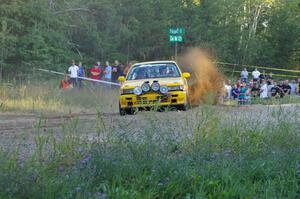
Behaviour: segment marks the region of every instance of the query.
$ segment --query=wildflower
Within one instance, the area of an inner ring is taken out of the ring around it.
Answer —
[[[85,165],[93,158],[89,155],[87,156],[82,160],[80,161],[81,165]]]

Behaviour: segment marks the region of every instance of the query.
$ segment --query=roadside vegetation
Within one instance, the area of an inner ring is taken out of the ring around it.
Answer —
[[[191,109],[188,113],[171,112],[163,113],[149,112],[127,117],[117,117],[107,120],[100,112],[95,118],[92,128],[85,128],[85,123],[76,118],[66,122],[59,127],[59,138],[55,133],[55,129],[43,129],[41,120],[34,128],[34,146],[29,153],[24,153],[23,146],[29,138],[25,136],[14,146],[10,146],[9,150],[2,148],[0,154],[0,198],[127,198],[299,198],[300,154],[299,108],[295,106],[287,110],[283,108],[263,108],[256,110],[244,112],[231,111],[226,108],[221,109],[209,105]],[[1,84],[1,112],[8,111],[31,111],[41,114],[46,114],[50,112],[61,113],[70,109],[80,111],[95,105],[100,110],[112,102],[102,95],[98,94],[92,95],[85,90],[81,95],[72,92],[53,95],[53,91],[57,91],[57,83],[49,81],[43,86],[35,87],[33,82],[29,85],[15,86],[8,84]],[[32,109],[31,101],[37,105]]]
[[[48,79],[44,74],[37,74],[35,77],[31,76],[30,80],[16,80],[12,79],[4,81],[0,83],[0,111],[26,113],[34,113],[38,114],[41,113],[48,114],[63,113],[65,114],[91,112],[96,113],[97,111],[106,112],[111,112],[117,108],[117,103],[118,89],[111,87],[99,87],[96,89],[92,89],[89,82],[85,82],[86,88],[79,91],[76,89],[67,91],[63,91],[59,89],[61,77],[53,75]],[[102,110],[99,110],[100,106]]]

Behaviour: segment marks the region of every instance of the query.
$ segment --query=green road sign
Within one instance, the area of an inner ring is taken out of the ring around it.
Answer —
[[[169,35],[184,35],[185,33],[185,29],[181,27],[176,27],[174,28],[170,28],[169,31]]]
[[[183,42],[183,36],[179,35],[170,35],[169,37],[169,41],[172,42]]]

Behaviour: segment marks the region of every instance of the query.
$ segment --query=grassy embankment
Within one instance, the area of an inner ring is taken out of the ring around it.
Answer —
[[[265,113],[254,112],[252,116],[223,111],[210,106],[194,109],[187,113],[157,113],[151,112],[127,118],[118,118],[112,128],[108,128],[100,114],[97,120],[95,130],[98,134],[91,140],[84,136],[87,132],[82,127],[80,121],[70,121],[61,128],[61,137],[58,141],[51,133],[45,135],[41,128],[37,125],[35,141],[36,147],[33,153],[24,158],[17,148],[14,153],[2,150],[0,154],[0,198],[158,198],[299,198],[300,159],[299,107],[292,110],[269,110]],[[71,110],[75,107],[83,110],[85,106],[90,109],[95,100],[91,95],[79,95],[73,92],[61,94],[49,83],[47,85],[36,87],[15,87],[9,88],[5,85],[1,86],[2,111],[37,111],[41,113],[51,111],[58,112]],[[99,94],[96,100],[101,110],[108,104],[101,104],[107,97]],[[78,104],[82,99],[85,103]],[[24,98],[25,102],[20,103]]]
[[[0,83],[0,111],[4,112],[37,113],[71,113],[94,112],[100,111],[103,112],[109,112],[116,111],[118,90],[114,89],[111,91],[105,87],[98,87],[97,89],[93,89],[88,82],[84,84],[90,89],[84,89],[79,91],[74,89],[69,91],[63,91],[59,89],[59,85],[60,81],[59,76],[54,76],[54,80],[46,80],[42,77],[37,78],[30,81],[24,81],[16,83],[16,81],[11,81]],[[102,111],[97,109],[102,108]]]

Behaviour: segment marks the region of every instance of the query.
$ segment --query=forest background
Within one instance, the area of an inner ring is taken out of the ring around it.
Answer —
[[[170,59],[174,54],[174,43],[169,42],[168,31],[170,27],[184,27],[186,31],[184,43],[179,43],[179,52],[194,46],[201,46],[211,50],[219,61],[237,64],[257,65],[298,70],[300,69],[300,0],[294,0],[144,0],[0,0],[0,70],[2,74],[15,75],[28,72],[33,68],[40,67],[61,70],[67,67],[71,59],[80,60],[90,66],[98,60],[104,61],[118,59],[125,63],[131,60],[143,61],[150,60]]]

